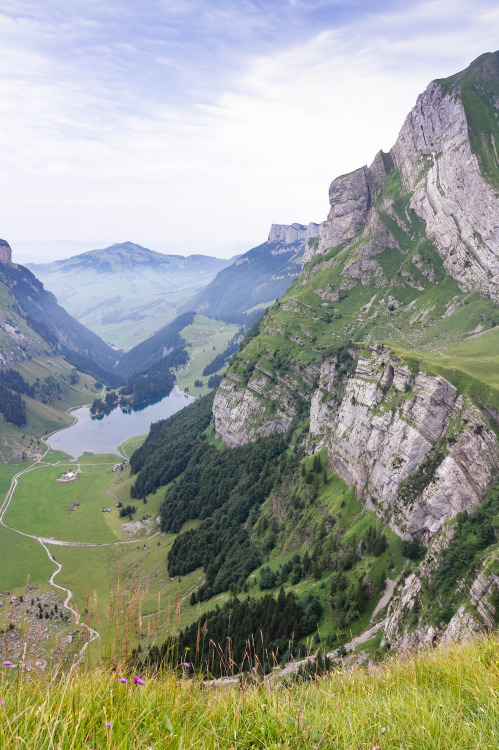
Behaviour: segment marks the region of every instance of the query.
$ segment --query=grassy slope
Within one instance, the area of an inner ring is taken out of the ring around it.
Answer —
[[[204,368],[219,354],[225,350],[229,342],[239,330],[239,326],[208,318],[202,315],[196,315],[193,323],[181,331],[182,337],[190,344],[187,348],[189,359],[187,364],[177,368],[176,377],[178,386],[182,390],[187,387],[191,395],[197,396],[204,395],[210,392],[207,386],[209,376],[202,376]],[[204,386],[198,387],[194,386],[195,380],[202,380]]]
[[[251,683],[222,690],[209,688],[196,679],[178,679],[178,673],[168,670],[156,678],[145,675],[145,686],[134,684],[133,673],[126,673],[131,682],[122,685],[117,681],[124,671],[79,671],[66,678],[52,680],[5,670],[0,679],[0,688],[5,704],[0,722],[0,744],[13,750],[29,747],[69,749],[79,747],[134,749],[203,747],[207,749],[230,748],[274,750],[280,747],[305,748],[348,748],[352,750],[415,748],[419,750],[483,750],[496,748],[499,731],[499,694],[497,688],[499,676],[499,641],[495,638],[453,647],[446,651],[427,651],[417,656],[391,661],[371,672],[359,669],[346,673],[340,668],[329,676],[287,686]]]
[[[27,409],[27,425],[21,428],[10,425],[0,415],[0,460],[8,461],[22,458],[23,453],[27,457],[35,451],[39,453],[45,449],[40,439],[43,435],[68,426],[74,421],[67,409],[91,403],[97,394],[94,387],[95,379],[88,375],[80,374],[78,383],[70,385],[69,378],[72,368],[62,357],[51,357],[38,357],[18,363],[15,367],[31,385],[38,378],[42,381],[49,376],[54,377],[60,385],[61,392],[53,396],[47,404],[24,396]]]

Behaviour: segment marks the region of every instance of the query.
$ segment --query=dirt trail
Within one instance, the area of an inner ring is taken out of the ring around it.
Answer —
[[[43,460],[51,449],[46,442],[46,438],[51,436],[46,434],[42,439],[47,448],[43,455],[32,464],[19,472],[12,478],[10,487],[0,507],[0,525],[20,535],[37,541],[44,549],[50,561],[54,564],[56,568],[49,578],[49,584],[54,588],[64,592],[66,596],[63,605],[71,614],[75,623],[78,627],[85,628],[87,639],[79,654],[73,666],[80,664],[90,643],[100,637],[99,632],[83,622],[77,608],[71,605],[72,593],[69,588],[55,583],[54,578],[62,571],[62,565],[56,561],[47,546],[48,544],[56,546],[73,547],[96,547],[115,546],[123,544],[134,544],[138,542],[144,542],[143,538],[104,543],[70,542],[43,537],[27,533],[12,527],[5,523],[4,516],[11,502],[20,477],[32,471],[49,466],[57,466],[60,462],[52,463]]]

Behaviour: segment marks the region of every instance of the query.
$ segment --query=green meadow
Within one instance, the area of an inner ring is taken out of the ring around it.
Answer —
[[[68,471],[76,468],[77,464],[60,464],[56,466],[41,466],[21,476],[13,498],[4,518],[6,524],[25,533],[63,541],[100,543],[116,541],[118,537],[111,529],[107,519],[110,514],[102,512],[102,509],[112,506],[115,514],[113,499],[106,494],[110,484],[111,465],[105,464],[95,466],[81,463],[79,477],[75,482],[60,483],[56,480]],[[78,502],[79,506],[73,511],[67,509]]]
[[[182,390],[188,388],[191,395],[198,396],[210,393],[207,384],[209,377],[202,375],[204,369],[215,357],[226,349],[229,342],[239,330],[239,326],[208,318],[202,315],[196,315],[193,323],[182,330],[181,334],[188,344],[186,348],[189,355],[189,360],[187,364],[177,368],[176,377],[178,387]],[[196,380],[202,380],[204,386],[196,388],[194,384]]]

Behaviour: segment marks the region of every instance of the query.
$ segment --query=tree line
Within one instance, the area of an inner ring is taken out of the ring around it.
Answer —
[[[292,591],[287,593],[281,588],[276,599],[269,594],[260,598],[232,599],[208,612],[197,621],[180,632],[178,639],[167,641],[160,646],[152,646],[144,662],[144,666],[160,667],[175,646],[180,659],[187,658],[200,670],[215,677],[235,673],[259,665],[267,672],[277,663],[287,660],[291,654],[295,656],[304,651],[304,646],[298,643],[299,639],[313,632],[322,614],[322,607],[317,597],[309,593],[301,602]]]

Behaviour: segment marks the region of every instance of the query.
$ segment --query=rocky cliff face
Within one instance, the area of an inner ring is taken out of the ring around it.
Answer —
[[[331,466],[344,480],[356,486],[358,498],[363,498],[368,509],[374,510],[402,536],[408,539],[416,536],[427,542],[438,533],[446,522],[464,510],[468,511],[479,505],[492,478],[499,469],[499,445],[493,432],[478,410],[469,402],[458,395],[455,387],[442,378],[421,372],[413,374],[409,367],[383,347],[372,348],[370,358],[359,358],[354,375],[340,386],[344,395],[338,405],[336,386],[336,362],[326,360],[322,366],[319,386],[311,397],[310,436],[313,451],[326,445]]]
[[[8,243],[4,240],[0,238],[0,263],[10,263],[12,260],[12,252],[10,247]]]
[[[408,115],[397,140],[389,154],[379,153],[370,167],[365,167],[333,181],[329,194],[331,209],[322,229],[319,248],[309,247],[304,258],[305,263],[316,254],[322,255],[361,232],[364,237],[371,236],[374,217],[380,210],[388,207],[387,195],[379,205],[375,205],[387,176],[395,166],[398,171],[404,192],[411,195],[409,206],[426,225],[426,235],[432,239],[448,273],[457,280],[462,289],[476,292],[499,301],[499,203],[497,198],[498,180],[495,169],[486,170],[486,156],[498,170],[499,129],[496,122],[499,109],[499,52],[481,59],[453,79],[431,83]],[[482,117],[490,119],[489,130],[474,122],[475,111],[479,105]],[[475,133],[481,127],[478,138]]]
[[[383,643],[399,650],[404,650],[460,641],[495,629],[499,616],[497,597],[499,590],[499,576],[491,569],[497,561],[497,552],[486,556],[478,572],[471,576],[467,575],[457,584],[465,603],[460,605],[448,623],[438,617],[433,625],[428,624],[426,614],[421,607],[422,590],[430,585],[442,555],[453,537],[453,529],[446,529],[437,538],[423,562],[401,584],[391,600],[383,626]],[[409,628],[408,623],[412,618],[413,627]]]
[[[268,242],[283,242],[286,244],[291,244],[297,242],[306,243],[309,239],[314,238],[319,236],[320,229],[321,225],[311,222],[307,226],[297,223],[293,223],[292,225],[272,224],[268,238]]]

